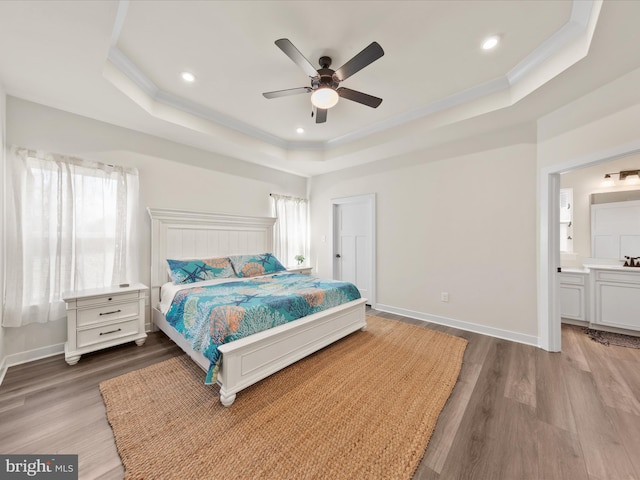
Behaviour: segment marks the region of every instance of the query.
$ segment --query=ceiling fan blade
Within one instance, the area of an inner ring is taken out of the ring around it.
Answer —
[[[343,98],[360,103],[373,108],[377,108],[382,102],[382,99],[377,97],[343,87],[337,88],[337,92],[341,98]]]
[[[313,90],[309,87],[298,87],[300,88],[295,88],[276,91],[268,92],[263,93],[263,96],[268,99],[277,98],[292,95],[300,94],[304,93],[308,93]]]
[[[317,108],[316,111],[316,123],[322,123],[326,122],[327,118],[327,109],[323,109]]]
[[[275,41],[275,44],[295,63],[310,77],[313,78],[318,76],[318,72],[313,66],[300,52],[288,39],[284,38]]]
[[[337,70],[334,72],[339,81],[343,81],[375,61],[384,55],[384,52],[381,46],[376,42],[372,42],[372,43]]]

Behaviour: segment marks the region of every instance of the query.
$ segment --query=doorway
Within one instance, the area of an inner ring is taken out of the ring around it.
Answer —
[[[376,201],[375,193],[357,196],[332,199],[333,216],[332,253],[333,278],[338,280],[347,281],[355,284],[359,290],[362,297],[367,299],[367,303],[374,309],[376,304],[376,247],[375,243],[376,233],[375,219],[376,215]]]
[[[559,303],[559,287],[557,269],[561,266],[559,245],[560,223],[559,199],[560,191],[560,174],[576,169],[610,161],[626,156],[640,153],[640,140],[627,144],[619,145],[606,150],[597,152],[570,160],[540,170],[539,183],[540,212],[539,219],[539,246],[538,327],[539,347],[549,351],[556,352],[561,351],[561,321]]]

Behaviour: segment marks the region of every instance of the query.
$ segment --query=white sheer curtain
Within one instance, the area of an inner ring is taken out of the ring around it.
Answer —
[[[20,148],[13,146],[7,156],[6,247],[6,273],[3,327],[15,327],[36,322],[42,323],[66,317],[65,306],[61,299],[63,293],[67,291],[105,287],[131,281],[137,269],[131,249],[136,244],[133,218],[137,211],[138,185],[137,170]]]
[[[308,202],[306,199],[274,194],[271,194],[272,213],[277,219],[275,224],[274,245],[274,253],[279,260],[286,266],[293,266],[297,264],[295,257],[301,255],[308,259]]]

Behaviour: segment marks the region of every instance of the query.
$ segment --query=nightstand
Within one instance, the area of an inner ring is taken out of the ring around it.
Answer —
[[[134,340],[138,346],[143,345],[147,336],[145,332],[145,293],[148,287],[142,284],[135,284],[127,287],[112,287],[64,293],[62,297],[66,304],[68,338],[65,344],[65,360],[70,365],[75,365],[83,354]]]
[[[311,275],[311,274],[313,267],[309,266],[297,266],[293,267],[288,267],[287,270],[288,272],[304,274],[305,275]]]

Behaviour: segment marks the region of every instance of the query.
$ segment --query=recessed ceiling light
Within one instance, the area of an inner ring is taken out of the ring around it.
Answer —
[[[295,129],[298,134],[301,134],[305,132],[304,128],[300,127],[299,127]]]
[[[195,76],[191,73],[186,71],[181,73],[181,77],[185,82],[189,82],[190,83],[195,81]]]
[[[497,36],[491,36],[484,40],[482,47],[483,50],[490,50],[494,48],[498,45],[499,41],[499,37]]]

